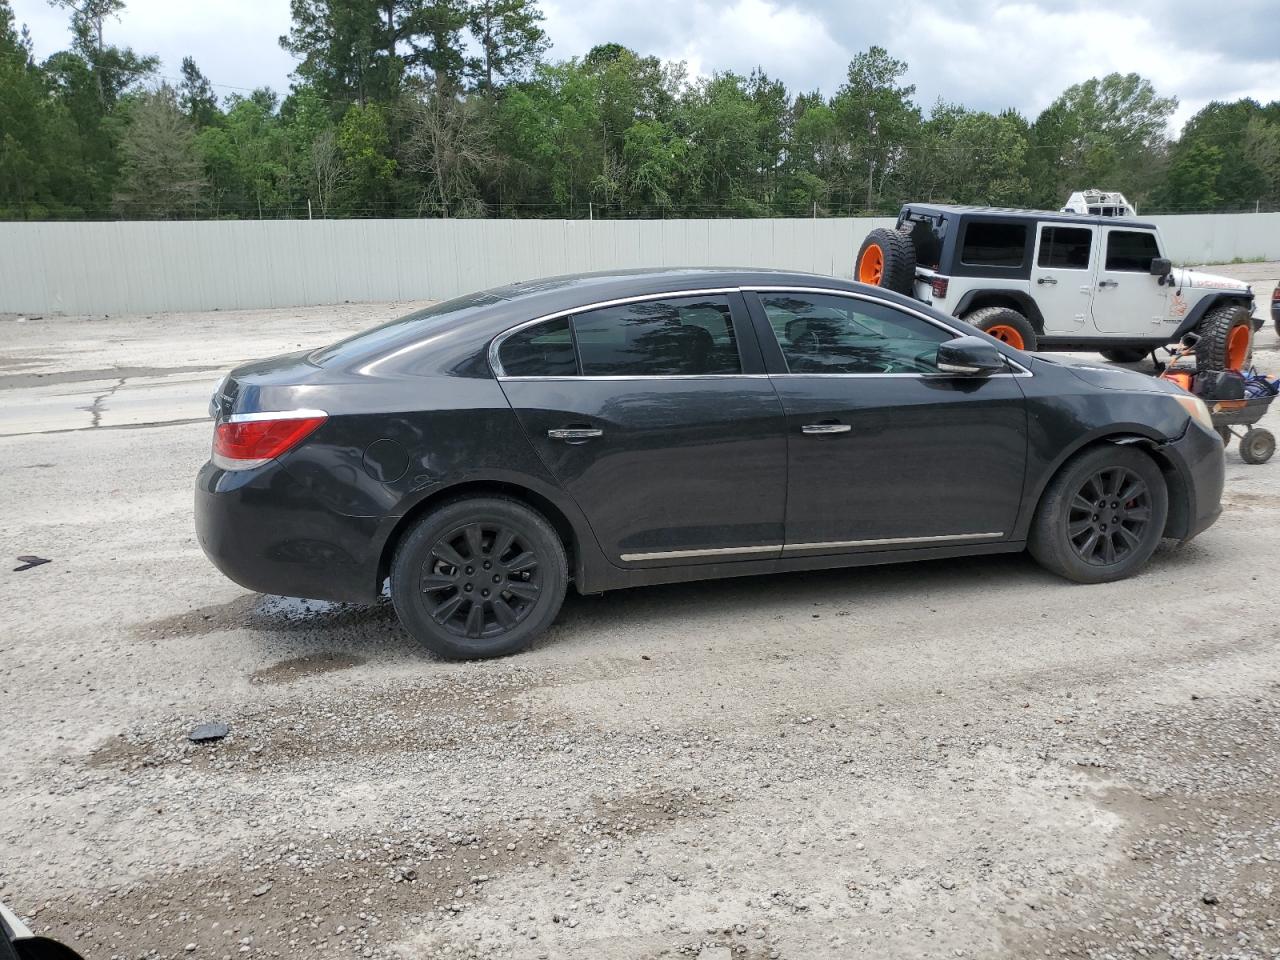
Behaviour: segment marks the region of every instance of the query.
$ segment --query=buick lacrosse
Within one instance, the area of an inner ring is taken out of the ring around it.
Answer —
[[[912,298],[824,276],[754,270],[682,269],[571,276],[518,284],[441,303],[326,347],[247,364],[228,373],[212,398],[214,447],[196,482],[196,528],[204,551],[228,577],[254,591],[310,598],[373,603],[386,585],[403,626],[435,653],[450,658],[494,657],[524,648],[553,622],[569,584],[583,594],[666,582],[1027,550],[1041,565],[1071,580],[1090,584],[1129,576],[1143,566],[1163,537],[1187,541],[1219,516],[1224,450],[1202,401],[1169,383],[1126,370],[1024,353]]]

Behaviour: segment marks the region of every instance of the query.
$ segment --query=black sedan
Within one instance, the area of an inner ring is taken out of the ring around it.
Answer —
[[[1070,580],[1101,583],[1131,575],[1147,561],[1161,538],[1190,539],[1217,519],[1223,482],[1223,446],[1201,401],[1169,383],[1124,370],[1024,354],[918,302],[878,288],[815,275],[767,271],[690,269],[574,276],[523,283],[445,302],[319,350],[252,363],[232,371],[215,391],[213,452],[197,480],[196,525],[203,550],[226,575],[253,591],[372,603],[389,579],[392,602],[406,628],[442,657],[471,658],[508,654],[527,646],[556,616],[569,582],[582,594],[673,581],[1021,551]]]

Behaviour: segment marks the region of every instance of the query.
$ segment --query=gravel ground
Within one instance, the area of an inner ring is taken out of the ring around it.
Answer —
[[[190,525],[190,485],[210,440],[198,406],[217,372],[241,357],[326,341],[407,305],[403,304],[140,318],[0,319],[0,424],[0,536],[9,558],[32,553],[53,561],[21,572],[0,569],[0,898],[90,959],[159,957],[598,958],[1094,957],[1280,957],[1280,611],[1268,569],[1280,531],[1278,466],[1248,466],[1230,449],[1224,518],[1188,547],[1162,547],[1145,573],[1125,583],[1083,588],[1057,580],[1019,556],[669,586],[568,600],[556,627],[528,654],[498,662],[454,665],[428,659],[399,628],[390,610],[252,596],[224,579],[202,558]],[[199,747],[184,738],[196,722],[227,721],[231,736]],[[1270,324],[1259,337],[1259,365],[1280,371],[1280,345]],[[1232,268],[1256,281],[1280,275],[1276,264]]]

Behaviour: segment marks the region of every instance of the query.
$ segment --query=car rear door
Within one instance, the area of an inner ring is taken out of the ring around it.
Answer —
[[[740,292],[714,289],[616,301],[541,320],[509,332],[495,343],[496,374],[535,451],[581,508],[607,557],[622,567],[769,559],[781,554],[786,491],[786,443],[781,404],[765,371]]]
[[[942,374],[933,363],[938,344],[958,334],[935,321],[866,296],[817,290],[762,288],[747,294],[766,362],[786,414],[789,479],[784,557],[799,557],[953,545],[997,543],[1010,537],[1021,503],[1027,444],[1026,412],[1016,372],[980,378]]]
[[[1097,264],[1096,252],[1098,227],[1057,223],[1040,223],[1038,229],[1032,272],[1032,293],[1042,314],[1045,335],[1091,335],[1093,326],[1091,310],[1094,293],[1094,275]]]
[[[1161,256],[1155,231],[1123,226],[1103,226],[1102,231],[1102,252],[1093,305],[1093,315],[1097,329],[1103,333],[1138,338],[1156,338],[1170,334],[1176,323],[1168,314],[1169,299],[1172,288],[1164,285],[1150,271],[1152,259]]]

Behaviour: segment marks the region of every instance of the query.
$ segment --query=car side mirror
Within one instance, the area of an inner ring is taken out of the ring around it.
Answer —
[[[1162,279],[1170,275],[1172,270],[1172,264],[1170,259],[1157,257],[1152,259],[1149,269],[1150,274]]]
[[[941,343],[937,348],[936,365],[941,373],[976,376],[986,376],[996,373],[1003,372],[1007,369],[1003,355],[991,342],[977,336],[964,336]]]

